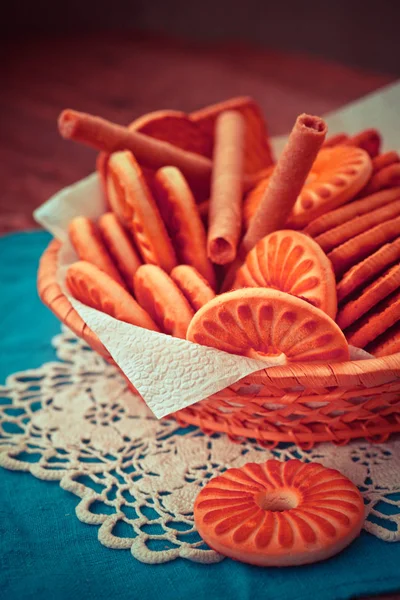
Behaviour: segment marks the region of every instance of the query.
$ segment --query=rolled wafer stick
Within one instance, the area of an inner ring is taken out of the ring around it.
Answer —
[[[343,133],[339,133],[339,134],[334,135],[325,140],[325,141],[322,145],[323,148],[331,147],[342,144],[343,143],[347,141],[349,136],[347,134]]]
[[[375,129],[366,129],[342,142],[343,146],[344,145],[356,146],[365,150],[372,158],[376,157],[379,153],[381,142],[381,137],[379,132]]]
[[[194,153],[183,150],[167,142],[162,141],[110,122],[102,118],[88,114],[66,109],[60,115],[58,121],[59,132],[63,137],[92,147],[98,150],[110,153],[120,150],[130,150],[144,166],[156,169],[166,165],[176,166],[183,172],[188,181],[203,188],[209,188],[212,166],[210,159]]]
[[[207,242],[208,257],[215,263],[224,265],[233,261],[236,257],[237,247],[241,231],[241,216],[243,167],[245,132],[245,124],[243,116],[237,111],[225,111],[219,115],[216,121],[213,168],[209,212],[209,228]]]
[[[223,282],[221,291],[225,292],[232,287],[237,271],[245,259],[247,254],[259,240],[276,230],[283,228],[302,188],[326,135],[327,129],[326,123],[319,117],[302,114],[297,119],[284,150],[273,171],[269,182],[240,245],[236,258],[230,266]]]
[[[325,138],[327,127],[325,122],[319,117],[302,114],[297,119],[285,148],[273,172],[269,183],[248,228],[240,247],[239,256],[243,259],[259,240],[268,234],[283,227],[302,188],[318,152]]]
[[[374,193],[386,188],[389,188],[400,185],[400,162],[396,162],[385,167],[380,170],[373,175],[370,180],[366,188],[364,188],[363,193],[365,195]]]
[[[376,157],[372,160],[373,174],[390,165],[396,163],[400,162],[400,158],[399,154],[395,151],[389,151]]]

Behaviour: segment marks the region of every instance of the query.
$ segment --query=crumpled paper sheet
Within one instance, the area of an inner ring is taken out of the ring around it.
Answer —
[[[97,175],[93,174],[78,183],[63,189],[35,211],[34,216],[37,222],[63,242],[58,277],[63,290],[79,315],[97,335],[126,376],[140,393],[157,418],[161,418],[171,413],[191,405],[221,390],[245,376],[272,365],[266,362],[235,355],[136,327],[119,321],[107,315],[88,307],[71,297],[65,286],[65,272],[68,265],[78,259],[69,242],[67,232],[68,223],[74,216],[85,215],[96,220],[105,210],[105,202]],[[330,135],[344,131],[352,133],[368,127],[376,127],[382,132],[386,148],[398,148],[400,137],[400,121],[395,114],[400,103],[400,82],[369,96],[327,116]],[[351,360],[360,360],[372,357],[364,351],[350,347]],[[284,144],[286,136],[272,140],[277,156]]]

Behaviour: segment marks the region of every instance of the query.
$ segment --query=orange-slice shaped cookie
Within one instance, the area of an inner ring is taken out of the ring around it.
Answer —
[[[244,174],[254,174],[269,166],[274,162],[268,138],[267,127],[261,109],[253,99],[249,97],[238,97],[213,105],[209,106],[194,112],[189,115],[191,120],[197,124],[202,132],[214,140],[215,123],[218,116],[225,111],[240,111],[246,122],[245,150],[244,161]]]
[[[208,482],[197,496],[194,507],[194,518],[196,527],[203,540],[213,549],[236,560],[260,566],[291,566],[311,563],[329,558],[344,549],[359,535],[365,518],[365,510],[362,497],[356,486],[337,470],[327,468],[317,463],[306,463],[293,459],[286,462],[269,460],[262,464],[249,463],[240,468],[231,468]]]
[[[367,345],[366,350],[371,354],[378,358],[380,357],[387,356],[400,352],[400,320],[398,322],[377,338],[374,341]]]
[[[360,234],[337,247],[328,254],[328,257],[331,261],[337,278],[341,277],[345,271],[365,258],[374,252],[382,246],[398,237],[400,226],[400,216],[384,222]]]
[[[400,237],[393,242],[385,245],[375,252],[360,262],[353,266],[350,270],[346,272],[341,280],[337,285],[337,291],[338,301],[341,301],[359,288],[369,283],[372,279],[394,263],[400,259]]]
[[[179,265],[172,270],[170,274],[171,278],[177,285],[189,303],[195,311],[199,310],[204,305],[215,297],[215,293],[208,283],[194,267],[187,265]]]
[[[291,230],[282,230],[270,234],[258,242],[254,248],[248,253],[245,264],[238,271],[234,284],[233,289],[244,287],[262,287],[278,289],[303,299],[335,318],[337,309],[335,276],[330,261],[315,241],[305,234]]]
[[[213,139],[211,135],[198,125],[184,112],[171,110],[160,110],[143,115],[131,123],[130,128],[160,140],[168,142],[185,150],[203,155],[212,158],[212,153]]]
[[[372,164],[369,155],[363,150],[354,147],[334,146],[335,147],[321,149],[317,156],[303,189],[297,199],[287,223],[289,227],[301,228],[306,226],[312,219],[343,204],[353,197],[364,187],[372,172]],[[262,196],[262,187],[260,182],[258,193],[252,193],[246,198],[244,211],[245,222],[249,222],[255,211]],[[265,188],[268,184],[264,179]]]
[[[207,255],[207,241],[205,229],[200,216],[192,193],[182,173],[176,167],[163,167],[157,171],[154,181],[154,188],[159,208],[165,224],[173,243],[180,262],[191,265],[215,288],[216,281],[213,266]]]
[[[356,217],[366,214],[380,207],[388,204],[396,200],[400,199],[400,187],[389,190],[385,190],[365,197],[322,215],[314,220],[305,227],[303,231],[314,237],[315,237],[329,230],[345,223]]]
[[[348,360],[349,354],[348,345],[342,332],[335,322],[327,315],[307,302],[284,292],[262,288],[246,288],[219,295],[208,303],[196,313],[188,328],[187,339],[198,344],[217,348],[224,351],[262,360],[272,361],[279,365],[295,362],[318,362],[322,363]]]
[[[110,203],[113,210],[117,215],[132,231],[137,247],[145,262],[158,265],[169,273],[177,263],[173,247],[155,201],[145,180],[142,171],[131,152],[124,151],[111,154],[108,166],[108,176],[112,182],[111,187],[112,191],[109,195]]]
[[[66,283],[72,295],[78,300],[84,304],[107,314],[117,319],[137,326],[155,331],[159,331],[158,327],[149,315],[134,299],[129,293],[110,277],[95,266],[88,262],[84,261],[78,261],[70,266],[67,271],[66,279]]]
[[[331,148],[322,149],[316,158],[308,179],[294,206],[292,213],[287,223],[298,228],[303,227],[313,219],[325,212],[342,205],[353,197],[364,187],[372,172],[372,165],[370,157],[364,150],[354,147],[336,146]]]
[[[344,331],[346,337],[349,343],[356,347],[363,348],[370,342],[374,340],[398,321],[400,320],[400,291],[398,288],[395,292],[376,305],[366,314]]]
[[[363,290],[358,297],[349,301],[341,307],[338,313],[336,321],[342,330],[348,327],[377,304],[388,296],[400,287],[400,265],[395,265],[384,273],[381,277],[374,281]]]
[[[154,265],[142,265],[137,271],[134,278],[134,284],[135,296],[140,304],[151,316],[160,327],[162,331],[175,337],[181,338],[185,339],[188,326],[194,314],[194,312],[185,297],[169,275],[168,275],[160,268]]]
[[[338,246],[344,243],[355,236],[399,215],[400,213],[400,201],[393,201],[393,202],[366,214],[359,216],[316,237],[315,240],[325,252],[329,252]]]
[[[78,256],[81,260],[89,262],[96,266],[102,271],[106,273],[121,285],[126,288],[125,283],[102,241],[97,228],[93,222],[88,217],[80,216],[74,218],[69,224],[68,231],[70,240]]]
[[[133,277],[137,269],[142,263],[130,239],[128,234],[114,213],[109,212],[102,215],[98,222],[99,231],[105,245],[123,277],[128,288],[133,291]]]
[[[365,129],[344,141],[343,144],[348,145],[355,146],[360,148],[366,151],[372,158],[376,157],[379,153],[381,144],[381,136],[378,130],[372,128],[368,129]]]

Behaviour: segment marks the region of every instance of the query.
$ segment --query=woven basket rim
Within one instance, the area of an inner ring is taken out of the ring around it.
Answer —
[[[385,357],[363,360],[311,365],[298,363],[290,365],[271,367],[248,376],[246,380],[256,384],[275,386],[281,388],[302,385],[315,388],[319,387],[318,380],[324,381],[322,388],[327,386],[327,380],[331,380],[333,386],[345,381],[347,387],[351,385],[359,385],[368,386],[377,383],[377,375],[382,384],[385,380],[400,378],[400,352]],[[104,357],[112,360],[108,351],[96,335],[80,317],[62,291],[57,281],[58,253],[62,243],[54,238],[45,250],[40,260],[37,281],[38,292],[41,299],[59,319],[77,335],[82,338],[96,351]]]

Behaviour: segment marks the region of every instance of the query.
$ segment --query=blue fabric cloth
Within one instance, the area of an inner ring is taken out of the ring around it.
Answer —
[[[129,551],[107,549],[98,543],[96,527],[82,524],[73,513],[78,499],[60,488],[57,483],[38,481],[31,474],[1,470],[0,475],[0,595],[3,600],[55,600],[150,599],[177,600],[191,598],[213,600],[223,599],[242,600],[253,598],[288,600],[341,599],[362,595],[396,591],[400,589],[400,544],[385,543],[364,532],[352,545],[338,556],[322,563],[298,568],[264,569],[241,564],[227,559],[220,564],[200,565],[181,559],[163,565],[145,565],[133,559]],[[49,341],[59,330],[59,323],[36,296],[36,273],[39,257],[51,237],[43,232],[10,235],[0,238],[0,298],[1,340],[0,382],[13,372],[36,367],[56,357]]]

